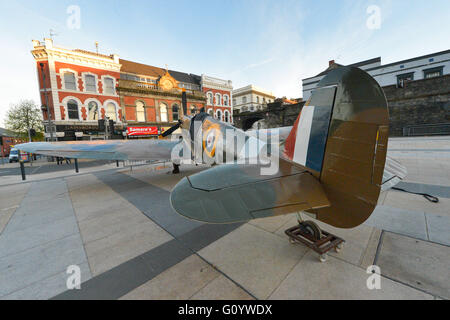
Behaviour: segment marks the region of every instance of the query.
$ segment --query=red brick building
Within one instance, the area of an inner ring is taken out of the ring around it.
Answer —
[[[115,121],[115,139],[125,136],[134,137],[155,137],[172,125],[182,116],[182,91],[186,92],[188,109],[186,114],[191,115],[203,108],[212,115],[224,121],[232,122],[232,82],[210,77],[204,75],[200,76],[156,67],[121,59],[115,54],[105,55],[77,49],[69,49],[53,46],[52,39],[45,39],[44,42],[34,40],[32,53],[36,61],[42,105],[46,105],[46,98],[53,121],[56,126],[56,136],[61,140],[103,138],[104,133],[99,131],[98,120],[106,117]],[[46,121],[48,111],[44,110],[43,115]],[[45,77],[45,87],[43,80],[43,73]],[[50,136],[47,129],[46,137]]]

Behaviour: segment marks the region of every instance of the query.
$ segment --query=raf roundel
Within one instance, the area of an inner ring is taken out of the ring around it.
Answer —
[[[212,124],[208,127],[207,127],[203,135],[203,149],[207,155],[211,158],[215,157],[215,153],[217,142],[221,134],[220,127],[220,125],[216,124]]]

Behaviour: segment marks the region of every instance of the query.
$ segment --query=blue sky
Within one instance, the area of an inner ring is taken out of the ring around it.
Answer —
[[[25,98],[34,100],[39,104],[35,66],[31,53],[31,40],[48,37],[50,27],[58,34],[54,38],[54,44],[95,51],[95,41],[99,41],[100,53],[117,53],[121,58],[163,67],[167,64],[170,69],[214,76],[232,81],[235,88],[251,84],[273,91],[278,96],[301,97],[301,79],[313,76],[326,68],[330,59],[342,64],[348,64],[380,56],[383,64],[439,51],[450,49],[450,0],[374,0],[370,1],[328,0],[253,0],[127,1],[123,0],[95,1],[0,1],[0,28],[2,72],[0,83],[0,127],[9,105]],[[67,24],[68,15],[67,8],[71,5],[79,5],[81,24],[79,29],[68,29]],[[380,7],[381,24],[379,29],[369,29],[366,23],[371,14],[366,13],[370,4]]]

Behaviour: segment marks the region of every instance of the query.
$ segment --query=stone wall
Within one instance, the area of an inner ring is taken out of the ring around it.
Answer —
[[[414,125],[424,125],[450,123],[450,75],[446,75],[437,78],[425,79],[407,82],[403,88],[397,88],[395,85],[383,87],[388,102],[390,119],[390,136],[403,136],[403,128]]]

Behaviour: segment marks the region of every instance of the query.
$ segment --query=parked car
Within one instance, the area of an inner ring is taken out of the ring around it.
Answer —
[[[16,162],[20,161],[19,160],[19,150],[15,148],[11,148],[10,150],[9,159],[9,163]]]

